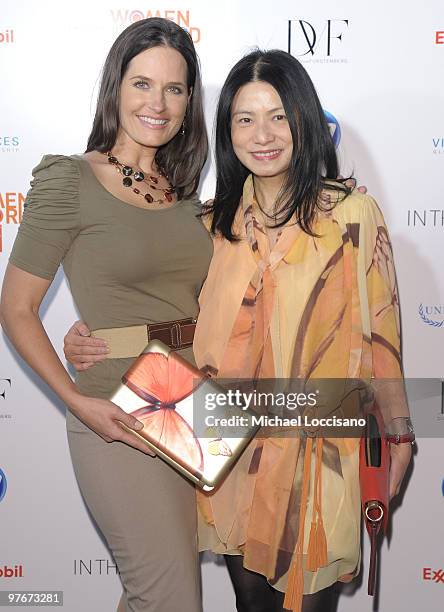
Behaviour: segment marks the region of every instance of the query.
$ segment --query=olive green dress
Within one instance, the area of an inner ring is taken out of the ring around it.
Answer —
[[[197,198],[179,201],[171,207],[152,210],[139,208],[119,200],[106,190],[95,176],[88,162],[79,156],[46,155],[33,171],[34,179],[27,197],[24,216],[10,258],[11,263],[31,274],[51,280],[62,262],[80,316],[92,330],[160,322],[196,316],[198,312],[197,298],[207,273],[212,251],[211,239],[197,215],[200,206]],[[75,472],[83,495],[116,560],[126,595],[126,609],[137,612],[170,612],[179,608],[185,612],[201,611],[198,568],[195,495],[193,486],[158,458],[152,458],[122,443],[106,443],[68,411],[67,418],[68,435]],[[107,359],[78,374],[77,383],[82,393],[96,397],[108,398],[133,359]],[[192,349],[181,351],[185,357],[192,360]]]

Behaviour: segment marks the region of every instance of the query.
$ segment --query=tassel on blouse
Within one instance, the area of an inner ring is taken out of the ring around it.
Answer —
[[[306,569],[313,572],[316,571],[321,567],[326,566],[328,562],[327,553],[327,544],[325,531],[322,518],[322,464],[323,438],[317,438],[316,445],[316,457],[313,502],[313,510],[311,528],[308,547]]]
[[[303,556],[305,523],[308,497],[310,483],[311,457],[313,445],[313,437],[307,437],[304,457],[302,490],[301,495],[298,538],[288,577],[288,584],[284,601],[284,608],[293,612],[301,612],[304,584]],[[306,570],[314,571],[328,564],[326,536],[322,518],[322,466],[323,438],[316,438],[316,457],[313,493],[313,510],[307,555]]]
[[[306,511],[310,480],[311,458],[313,443],[313,437],[307,437],[305,451],[303,469],[303,477],[300,506],[299,525],[299,529],[298,538],[289,573],[287,589],[285,595],[283,607],[294,612],[300,612],[302,607],[303,587],[303,551]]]

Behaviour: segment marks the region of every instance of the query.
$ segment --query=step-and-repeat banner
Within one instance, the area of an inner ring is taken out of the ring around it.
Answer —
[[[149,16],[163,16],[190,30],[201,60],[208,128],[212,132],[215,103],[223,81],[233,63],[254,46],[287,50],[302,62],[314,80],[338,147],[343,174],[353,172],[382,206],[392,237],[401,297],[405,374],[412,378],[439,378],[443,374],[444,318],[444,172],[444,6],[441,0],[418,2],[375,0],[371,3],[348,0],[291,1],[229,0],[220,3],[195,0],[147,2],[123,0],[68,1],[52,0],[16,0],[0,4],[0,272],[2,277],[20,221],[33,167],[45,153],[77,154],[84,150],[93,115],[101,67],[113,39],[130,23]],[[0,340],[0,590],[64,590],[64,608],[69,612],[107,612],[115,609],[121,590],[117,569],[100,535],[95,529],[78,490],[69,457],[64,424],[64,406],[17,357],[4,335]],[[439,392],[423,395],[417,420],[427,412],[429,427],[420,441],[406,489],[395,504],[390,538],[382,550],[380,595],[377,603],[380,612],[413,611],[426,607],[429,612],[440,612],[444,598],[444,487],[444,453],[441,435],[444,411]],[[41,308],[45,327],[60,356],[63,334],[77,316],[63,274],[59,272]],[[202,557],[202,573],[205,612],[224,612],[235,609],[231,586],[223,562],[212,556]],[[339,612],[372,611],[374,602],[366,595],[366,546],[363,577],[350,585],[340,599]],[[211,197],[215,175],[210,162],[201,186],[201,198]]]

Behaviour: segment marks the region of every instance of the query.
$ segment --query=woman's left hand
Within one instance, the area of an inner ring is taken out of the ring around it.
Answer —
[[[390,479],[389,490],[390,500],[399,493],[402,481],[405,475],[405,473],[410,463],[412,455],[412,445],[409,443],[402,443],[398,444],[391,444],[390,447],[391,460],[390,471]]]

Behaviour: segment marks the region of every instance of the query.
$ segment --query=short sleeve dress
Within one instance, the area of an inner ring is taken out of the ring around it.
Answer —
[[[12,264],[31,274],[51,280],[62,262],[75,302],[82,318],[91,330],[162,322],[197,316],[199,291],[206,276],[212,252],[212,242],[198,215],[200,209],[197,197],[182,200],[167,208],[148,210],[125,203],[108,192],[95,176],[89,163],[79,156],[46,155],[33,172],[34,177],[26,201],[25,213],[10,258]],[[179,600],[185,610],[195,612],[201,609],[196,535],[196,511],[194,487],[159,459],[153,459],[122,443],[108,444],[68,411],[67,418],[68,437],[75,471],[82,493],[116,560],[125,591],[128,609],[138,612],[172,610]],[[106,399],[116,387],[133,359],[125,359],[108,359],[77,375],[77,384],[82,394]],[[184,349],[181,354],[193,361],[192,349]]]
[[[130,205],[116,198],[104,188],[95,176],[89,163],[79,156],[46,155],[33,171],[32,187],[27,196],[24,216],[10,258],[12,264],[34,275],[51,280],[62,262],[80,316],[92,330],[160,322],[198,316],[198,294],[206,276],[212,252],[212,242],[200,219],[195,216],[199,213],[199,200],[195,197],[180,201],[168,208],[149,210]],[[77,382],[82,392],[99,397],[107,397],[132,359],[109,359],[78,375]],[[182,351],[186,358],[193,359],[191,349]]]

